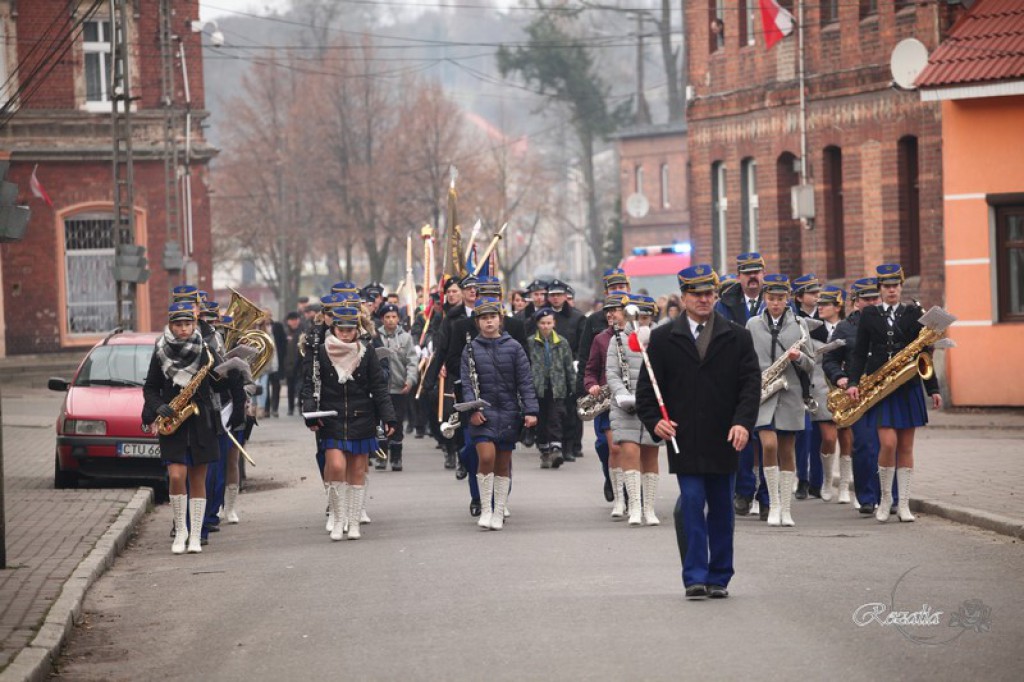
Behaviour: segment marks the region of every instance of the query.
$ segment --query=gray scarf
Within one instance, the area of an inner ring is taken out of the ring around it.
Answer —
[[[202,361],[203,339],[197,327],[190,338],[178,340],[167,326],[156,344],[155,351],[160,361],[164,375],[171,379],[173,384],[179,387],[184,387],[191,381],[199,370]]]

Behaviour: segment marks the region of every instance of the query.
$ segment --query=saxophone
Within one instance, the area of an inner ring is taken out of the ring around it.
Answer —
[[[610,409],[611,395],[611,391],[609,386],[606,384],[600,387],[599,393],[595,396],[588,393],[577,400],[577,414],[582,421],[592,421],[599,415]]]
[[[925,350],[944,337],[948,328],[957,318],[938,306],[934,306],[918,320],[924,326],[914,340],[894,355],[875,372],[863,378],[859,383],[859,397],[855,402],[843,389],[835,388],[828,395],[827,404],[837,428],[845,428],[856,422],[872,407],[916,375],[927,381],[934,375],[934,366],[931,354]]]
[[[789,353],[800,348],[808,339],[809,335],[806,325],[797,322],[801,329],[801,338],[791,345],[789,349],[771,365],[762,372],[762,385],[760,403],[764,403],[776,393],[788,389],[788,382],[784,375],[791,362]]]
[[[208,352],[204,343],[203,348],[210,355],[207,363],[199,370],[193,378],[171,401],[169,405],[175,412],[174,417],[168,418],[158,416],[153,424],[153,428],[160,436],[169,436],[176,432],[187,419],[199,413],[199,408],[193,400],[195,393],[212,368],[214,360],[212,353]]]

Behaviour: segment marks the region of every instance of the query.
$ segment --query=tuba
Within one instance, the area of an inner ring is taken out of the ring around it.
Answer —
[[[257,379],[269,362],[275,350],[273,339],[269,334],[254,328],[267,318],[261,309],[234,289],[230,289],[232,293],[230,304],[224,314],[232,317],[232,323],[226,326],[224,342],[228,353],[240,345],[246,345],[255,348],[257,352],[246,358],[251,370],[253,380]]]
[[[894,355],[875,372],[862,378],[859,384],[859,398],[856,402],[842,389],[836,388],[829,393],[827,404],[837,428],[848,427],[860,419],[868,410],[916,375],[927,381],[934,375],[934,367],[931,355],[926,349],[944,337],[948,328],[957,318],[938,306],[934,306],[919,319],[923,327],[914,340]]]

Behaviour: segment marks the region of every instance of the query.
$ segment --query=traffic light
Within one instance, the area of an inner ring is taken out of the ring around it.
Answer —
[[[24,237],[31,214],[29,207],[16,205],[18,186],[5,180],[9,167],[9,161],[3,160],[0,164],[0,242],[10,242],[19,241]]]
[[[150,274],[148,267],[148,262],[145,256],[145,246],[131,244],[120,244],[116,246],[113,274],[115,281],[121,282],[142,283],[148,281]]]

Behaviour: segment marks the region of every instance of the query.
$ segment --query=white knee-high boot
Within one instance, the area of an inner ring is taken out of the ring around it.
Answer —
[[[793,471],[780,471],[780,481],[779,485],[780,491],[781,515],[781,525],[789,527],[796,526],[791,514],[791,506],[793,498],[792,489],[793,484],[796,478],[796,473]]]
[[[172,553],[177,554],[185,553],[188,538],[187,517],[187,495],[169,495],[172,510],[175,534],[172,544]]]
[[[648,472],[642,475],[643,518],[644,523],[649,526],[659,525],[660,521],[656,515],[654,507],[656,498],[658,485],[660,477],[658,473],[652,473]]]
[[[821,499],[826,502],[832,501],[833,495],[833,477],[835,453],[826,453],[822,452],[820,455],[823,471],[823,481],[821,489]]]
[[[851,502],[850,490],[850,486],[852,482],[852,457],[848,456],[841,456],[839,460],[840,478],[838,490],[838,504],[847,504]]]
[[[510,481],[510,477],[498,476],[493,476],[494,498],[494,507],[491,519],[490,526],[491,530],[499,530],[503,529],[505,507],[509,493]]]
[[[622,474],[626,491],[628,495],[628,524],[631,526],[638,526],[642,524],[641,476],[640,470],[627,470]]]
[[[188,553],[199,553],[202,551],[201,544],[201,532],[204,519],[207,501],[206,498],[190,498],[189,503],[190,529],[187,549]]]
[[[614,499],[611,513],[611,517],[616,518],[623,518],[625,511],[625,506],[623,492],[623,471],[620,467],[610,469],[610,476],[612,484]]]
[[[764,474],[769,496],[769,503],[770,507],[767,522],[769,526],[781,526],[782,500],[780,493],[780,471],[778,466],[769,466],[764,468]],[[784,494],[791,495],[791,491],[785,489]]]
[[[236,508],[237,500],[239,492],[239,484],[227,484],[225,488],[225,497],[224,506],[225,520],[230,524],[237,524],[240,520]]]
[[[493,514],[492,507],[492,499],[494,490],[495,478],[493,473],[485,475],[477,473],[477,479],[481,497],[481,514],[478,520],[478,526],[482,528],[490,529]]]
[[[330,510],[330,537],[332,541],[340,541],[343,537],[346,522],[347,510],[347,497],[348,487],[347,483],[336,481],[329,482],[328,493],[328,498]]]
[[[349,485],[348,488],[347,540],[355,540],[361,538],[360,525],[361,521],[360,517],[362,512],[365,494],[365,486],[359,485]]]
[[[896,475],[900,498],[898,504],[898,519],[902,522],[912,522],[917,519],[911,512],[909,507],[911,486],[913,477],[913,469],[903,467],[896,470]]]
[[[886,522],[890,516],[890,510],[893,502],[892,493],[892,485],[895,474],[895,467],[879,467],[879,475],[881,490],[880,502],[875,514],[876,520],[880,522]],[[902,499],[903,493],[901,488],[900,493]]]

